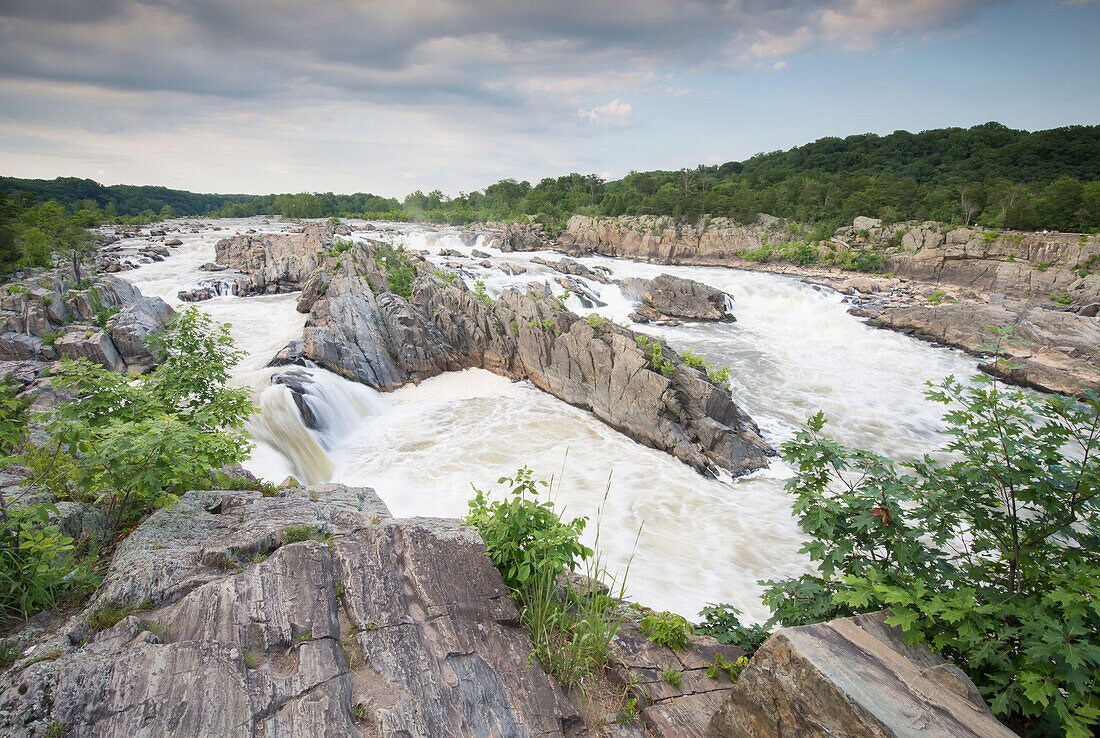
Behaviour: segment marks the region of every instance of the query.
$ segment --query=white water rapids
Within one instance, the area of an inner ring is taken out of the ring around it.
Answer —
[[[445,375],[384,395],[320,369],[307,369],[316,381],[306,397],[324,432],[305,429],[287,387],[269,384],[268,360],[288,341],[300,338],[305,316],[295,312],[296,294],[259,297],[221,296],[198,304],[218,320],[231,323],[233,336],[248,356],[236,370],[235,381],[253,387],[262,412],[250,425],[258,445],[246,466],[257,475],[276,482],[291,474],[307,483],[330,481],[374,488],[396,515],[461,516],[472,493],[470,485],[496,490],[495,480],[526,464],[542,479],[555,478],[554,495],[567,516],[590,515],[589,544],[609,477],[611,486],[599,533],[599,547],[613,574],[623,571],[637,540],[626,591],[639,602],[694,618],[706,602],[731,602],[756,621],[767,618],[756,581],[800,574],[809,566],[798,550],[802,541],[783,486],[791,471],[776,458],[767,470],[733,480],[706,480],[667,454],[639,445],[590,416],[524,383],[515,383],[480,370]],[[582,263],[608,267],[614,279],[668,273],[697,280],[734,294],[735,323],[638,328],[664,338],[677,351],[690,347],[709,361],[730,367],[734,398],[760,425],[766,440],[777,447],[819,408],[830,418],[828,433],[837,440],[900,459],[937,449],[940,408],[924,399],[925,382],[973,374],[976,362],[961,353],[869,327],[847,313],[840,295],[783,276],[718,268],[665,266],[593,257]],[[355,237],[387,238],[429,252],[437,265],[458,261],[468,282],[484,280],[491,294],[532,281],[549,282],[557,294],[564,290],[552,280],[558,273],[531,262],[533,255],[555,261],[560,255],[545,252],[506,254],[478,245],[491,255],[486,269],[454,233],[401,225],[396,231],[361,233]],[[183,243],[170,258],[119,275],[179,308],[176,292],[215,276],[198,268],[213,259],[216,240],[252,228],[262,232],[290,227],[273,219],[178,222]],[[616,285],[584,282],[607,306],[585,310],[574,293],[566,305],[581,313],[596,312],[621,323],[633,309]],[[527,273],[509,277],[497,267],[505,262],[527,267]],[[466,258],[437,256],[441,248],[461,252]]]

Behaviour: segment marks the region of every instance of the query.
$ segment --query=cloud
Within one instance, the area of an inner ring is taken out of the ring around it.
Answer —
[[[632,104],[615,99],[608,103],[587,109],[582,108],[577,111],[578,118],[584,123],[603,128],[624,128],[636,124],[638,120],[634,113]]]
[[[272,160],[287,161],[306,151],[333,167],[351,167],[350,151],[362,156],[358,170],[374,173],[391,156],[418,162],[393,171],[412,173],[448,170],[472,151],[496,163],[478,162],[478,177],[496,166],[506,173],[518,161],[538,161],[540,166],[584,166],[570,151],[569,139],[595,137],[650,123],[636,113],[639,95],[684,98],[692,93],[691,76],[715,70],[777,70],[801,55],[928,31],[964,20],[994,0],[607,0],[325,0],[80,0],[0,0],[0,126],[12,135],[37,133],[82,143],[74,167],[109,155],[133,162],[126,172],[139,171],[138,156],[154,161],[161,153],[128,144],[134,135],[151,146],[174,135],[253,165],[275,146]],[[33,160],[0,142],[0,155],[17,154],[29,169]],[[178,183],[196,169],[181,158]],[[207,171],[231,172],[233,167],[211,162]],[[384,158],[376,154],[376,141],[391,147]],[[257,181],[241,173],[227,183]]]

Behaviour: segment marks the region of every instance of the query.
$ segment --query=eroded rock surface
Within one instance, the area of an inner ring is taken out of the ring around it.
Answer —
[[[27,360],[52,361],[61,358],[84,358],[113,370],[146,371],[158,362],[147,341],[150,336],[165,329],[175,313],[161,298],[144,296],[131,284],[111,275],[93,277],[92,285],[78,286],[62,269],[39,274],[0,286],[0,361]]]
[[[774,451],[761,439],[754,421],[733,402],[728,389],[710,382],[705,373],[682,364],[677,354],[665,346],[666,375],[655,370],[632,332],[609,322],[595,327],[545,296],[509,290],[494,300],[471,293],[461,280],[444,278],[416,255],[406,256],[420,265],[409,301],[389,291],[384,269],[376,262],[371,245],[361,245],[325,259],[303,284],[298,310],[309,314],[304,331],[301,356],[344,376],[383,391],[443,373],[477,366],[513,379],[525,379],[546,392],[585,410],[636,440],[668,452],[706,474],[722,468],[737,474],[764,467]],[[260,262],[273,247],[264,244],[234,267]]]
[[[664,274],[653,279],[629,278],[619,281],[624,294],[643,303],[635,314],[644,321],[688,320],[693,321],[734,321],[731,311],[733,298],[724,292],[696,281]]]
[[[18,737],[41,734],[50,724],[66,724],[72,737],[328,736],[565,735],[579,724],[579,716],[533,658],[529,636],[517,626],[518,615],[477,533],[446,519],[393,519],[372,491],[330,485],[268,498],[252,492],[191,492],[141,525],[122,545],[86,615],[110,604],[144,604],[116,625],[94,634],[79,615],[0,678],[0,733]]]
[[[972,351],[998,342],[986,326],[1014,328],[1011,335],[1000,340],[1000,348],[1006,360],[980,365],[983,370],[1022,385],[1076,396],[1088,389],[1100,391],[1100,377],[1093,367],[1100,366],[1100,323],[1097,319],[1073,313],[1045,309],[1024,301],[1006,301],[997,305],[981,305],[962,303],[902,307],[886,310],[870,318],[870,324],[905,332],[924,339]]]
[[[772,635],[755,654],[711,724],[712,734],[723,738],[777,738],[789,736],[816,738],[843,736],[850,738],[1010,738],[1016,735],[993,717],[974,686],[961,671],[926,650],[908,646],[897,631],[883,622],[884,615],[880,613],[781,630]]]

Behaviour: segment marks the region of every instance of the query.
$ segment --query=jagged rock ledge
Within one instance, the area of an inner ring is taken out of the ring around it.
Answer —
[[[550,394],[583,409],[637,441],[672,454],[699,471],[711,475],[721,468],[736,475],[764,467],[775,451],[763,441],[753,420],[735,404],[727,388],[710,381],[705,372],[685,365],[674,351],[664,346],[665,373],[658,373],[633,332],[611,323],[585,320],[542,295],[508,290],[496,300],[478,297],[453,275],[435,269],[415,253],[405,256],[417,263],[420,275],[413,283],[410,301],[389,291],[386,269],[376,259],[376,246],[362,242],[341,253],[325,253],[301,287],[298,310],[308,314],[300,355],[344,376],[384,391],[450,371],[479,367],[515,380],[524,378]],[[222,261],[250,275],[260,285],[282,275],[301,275],[315,257],[311,243],[269,237],[246,248],[227,250]],[[294,254],[301,253],[302,264],[295,263]]]
[[[158,361],[145,339],[164,329],[175,314],[171,307],[160,298],[143,296],[138,289],[127,282],[111,275],[92,276],[89,283],[76,284],[70,273],[62,269],[36,273],[0,286],[0,361],[22,361],[49,362],[64,358],[84,358],[115,371],[145,372]]]

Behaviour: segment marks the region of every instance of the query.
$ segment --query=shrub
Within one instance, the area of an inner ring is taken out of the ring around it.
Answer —
[[[927,301],[931,305],[939,305],[943,303],[947,293],[943,290],[936,290],[929,296]]]
[[[738,657],[732,664],[728,662],[722,653],[717,653],[713,662],[707,665],[707,677],[713,679],[717,679],[724,673],[727,675],[731,682],[736,683],[741,673],[748,665],[749,659],[744,656]]]
[[[773,610],[773,620],[791,625],[884,608],[892,610],[887,622],[900,627],[911,642],[923,642],[964,669],[987,698],[995,714],[1030,732],[1086,738],[1100,719],[1100,698],[1094,689],[1100,674],[1100,425],[1100,395],[1090,391],[1080,400],[1004,391],[988,377],[969,387],[949,377],[927,393],[930,399],[946,406],[949,460],[931,456],[906,462],[901,467],[868,451],[852,451],[820,435],[826,421],[819,412],[782,452],[798,473],[788,484],[800,526],[810,539],[803,549],[817,565],[819,573],[767,584],[764,600]]]
[[[580,536],[587,523],[587,518],[578,518],[566,523],[560,519],[549,500],[539,500],[537,486],[547,486],[545,482],[534,480],[530,470],[523,466],[513,477],[501,477],[497,482],[511,487],[509,499],[490,502],[483,491],[474,488],[475,496],[469,503],[469,512],[464,522],[477,528],[485,542],[488,554],[510,588],[518,589],[533,577],[548,576],[556,577],[564,569],[571,569],[592,555],[592,550],[580,543]]]
[[[771,633],[762,625],[743,626],[740,621],[741,612],[730,604],[716,604],[704,607],[699,614],[702,619],[701,623],[697,626],[696,631],[713,637],[721,643],[735,645],[750,653],[755,652]]]
[[[55,385],[70,392],[72,398],[59,404],[47,427],[72,457],[82,459],[73,469],[75,483],[101,500],[110,498],[116,507],[115,525],[122,515],[149,506],[171,505],[179,491],[208,486],[210,470],[243,460],[250,446],[242,427],[254,409],[247,389],[228,387],[229,371],[242,355],[234,349],[226,325],[215,327],[210,317],[192,307],[177,316],[167,331],[153,340],[164,362],[156,371],[137,380],[84,361],[62,363],[60,372],[52,377]]]
[[[686,649],[689,644],[689,637],[693,629],[683,617],[667,611],[665,612],[649,612],[645,614],[640,623],[641,629],[649,641],[668,648],[674,651],[680,651]]]
[[[485,283],[483,280],[476,280],[474,286],[474,299],[489,307],[493,306],[493,299],[488,295]]]
[[[418,267],[409,257],[408,253],[399,245],[395,247],[388,244],[381,244],[377,246],[377,259],[384,267],[389,291],[407,300],[412,298],[412,284],[418,275]]]
[[[607,319],[597,314],[590,314],[585,319],[589,326],[593,328],[597,336],[601,335],[606,329],[607,323]]]
[[[679,687],[682,685],[683,677],[683,672],[679,670],[675,669],[673,665],[669,665],[661,674],[662,680],[674,687]]]
[[[1050,298],[1053,302],[1063,306],[1067,306],[1073,304],[1074,298],[1068,294],[1061,294],[1059,295],[1051,295]]]
[[[536,654],[544,666],[568,690],[576,687],[585,695],[592,680],[602,674],[607,662],[610,643],[621,623],[623,611],[618,605],[622,598],[625,574],[616,595],[605,594],[596,583],[607,575],[594,551],[580,543],[580,536],[587,524],[586,517],[563,522],[550,501],[539,500],[538,488],[547,484],[533,479],[530,469],[522,468],[512,477],[503,477],[497,482],[509,486],[511,499],[490,502],[482,491],[477,489],[464,522],[477,528],[486,545],[488,555],[500,571],[519,607],[523,624],[531,632]],[[582,563],[587,565],[586,585],[574,586],[563,581],[562,574]]]
[[[713,365],[707,364],[707,371],[708,377],[712,383],[726,386],[728,388],[730,384],[730,369],[728,366],[714,367]]]
[[[657,341],[650,341],[644,336],[635,336],[635,341],[645,354],[647,358],[650,370],[658,373],[667,378],[671,376],[676,367],[663,355],[663,345]]]
[[[694,353],[693,349],[687,348],[680,354],[682,362],[690,367],[705,370],[708,365],[703,358]]]
[[[818,258],[817,252],[809,243],[801,242],[792,242],[781,248],[780,253],[783,257],[802,266],[808,266],[816,262]]]

